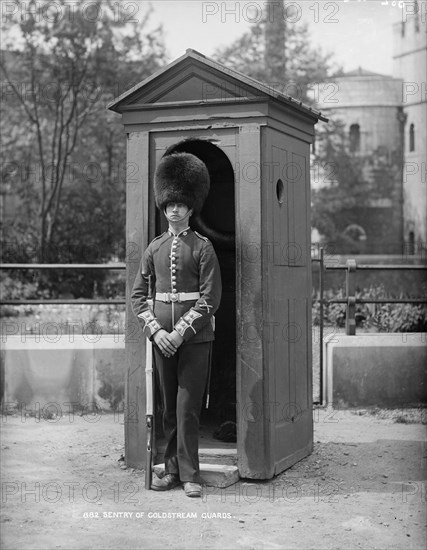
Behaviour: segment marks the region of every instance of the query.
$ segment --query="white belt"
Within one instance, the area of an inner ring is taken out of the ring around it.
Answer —
[[[156,300],[169,303],[170,302],[180,302],[187,301],[196,300],[200,298],[200,292],[180,292],[178,293],[156,293],[155,298]]]

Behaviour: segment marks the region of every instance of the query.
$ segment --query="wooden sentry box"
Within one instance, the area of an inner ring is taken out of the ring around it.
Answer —
[[[324,118],[316,111],[243,74],[233,71],[193,50],[184,55],[116,99],[107,107],[121,114],[127,137],[127,293],[131,290],[142,252],[151,240],[166,228],[164,218],[156,211],[152,191],[153,178],[157,164],[166,152],[183,151],[193,153],[206,163],[211,176],[211,190],[201,215],[191,224],[213,242],[220,262],[224,288],[221,306],[216,316],[217,326],[212,373],[210,421],[217,424],[236,419],[238,468],[241,478],[269,479],[311,452],[313,439],[312,404],[311,304],[310,211],[310,182],[309,157],[315,123]],[[128,301],[126,351],[127,366],[125,430],[125,450],[127,465],[139,468],[145,467],[145,341]]]

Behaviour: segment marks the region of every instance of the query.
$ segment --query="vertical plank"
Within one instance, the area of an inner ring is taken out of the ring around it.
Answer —
[[[238,322],[237,355],[237,384],[238,464],[241,477],[262,478],[271,477],[271,465],[266,455],[269,446],[265,444],[265,437],[263,409],[264,403],[264,385],[262,335],[263,313],[261,243],[261,129],[259,124],[248,124],[239,127],[238,156],[238,169],[236,173],[236,211],[237,271],[236,314]]]
[[[295,332],[299,330],[299,326],[296,319],[296,305],[297,299],[293,298],[287,299],[288,305],[288,315],[286,329],[283,336],[287,340],[289,353],[288,357],[289,361],[288,367],[289,369],[289,404],[295,405],[296,401],[296,386],[298,381],[297,370],[301,367],[297,363],[297,354],[298,342],[294,339]]]
[[[130,302],[130,294],[139,265],[142,252],[148,244],[148,181],[149,165],[148,132],[132,132],[128,134],[126,174],[127,192],[126,241],[127,242],[126,267],[126,361],[125,410],[125,452],[126,464],[131,467],[140,468],[145,467],[145,369],[145,340],[136,318],[133,313]]]
[[[273,243],[274,265],[287,265],[288,261],[285,247],[283,250],[283,244],[289,243],[289,202],[291,199],[289,192],[289,187],[285,172],[288,160],[288,152],[285,148],[281,147],[277,144],[272,146],[273,162],[273,179],[271,183],[272,188],[270,210],[272,212],[273,224]],[[277,193],[277,187],[280,179],[282,187],[281,201],[280,202]]]
[[[290,177],[292,182],[293,194],[293,204],[292,217],[293,233],[290,241],[289,254],[289,265],[296,266],[305,266],[311,264],[307,260],[307,250],[309,239],[309,234],[308,229],[311,217],[307,216],[307,198],[308,194],[307,167],[307,158],[301,154],[293,152],[291,158]],[[299,143],[298,152],[301,148]]]
[[[269,442],[273,458],[275,474],[281,472],[308,454],[312,447],[311,374],[311,309],[308,305],[311,295],[310,278],[306,267],[311,265],[309,254],[310,212],[307,164],[308,147],[297,138],[268,128],[269,135],[265,161],[269,159],[278,171],[283,182],[282,204],[278,199],[276,191],[276,174],[264,194],[272,221],[265,224],[269,231],[265,238],[273,241],[275,250],[273,265],[269,265],[266,284],[270,287],[270,300],[274,299],[274,304],[266,304],[267,314],[277,328],[273,344],[269,349],[265,375],[269,381],[264,400],[277,404],[275,423],[269,426],[271,432]],[[267,348],[269,342],[263,342]]]
[[[311,365],[307,352],[308,346],[308,335],[307,302],[309,301],[305,296],[298,300],[294,300],[294,316],[293,326],[290,331],[291,344],[295,349],[295,377],[296,381],[295,386],[295,402],[297,411],[303,411],[307,410],[309,402],[308,397],[311,385],[309,382],[309,375],[308,371]]]

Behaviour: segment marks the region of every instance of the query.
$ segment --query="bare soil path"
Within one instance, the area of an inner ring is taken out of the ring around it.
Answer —
[[[98,417],[65,416],[37,422],[34,417],[2,416],[1,456],[2,460],[2,514],[1,533],[3,549],[163,549],[280,549],[424,549],[426,541],[426,440],[425,425],[418,423],[395,423],[392,418],[348,411],[326,411],[319,409],[314,411],[315,445],[311,455],[269,482],[242,481],[226,490],[206,488],[202,499],[188,499],[181,488],[165,493],[145,492],[143,472],[120,468],[118,460],[123,452],[123,418],[111,414]]]

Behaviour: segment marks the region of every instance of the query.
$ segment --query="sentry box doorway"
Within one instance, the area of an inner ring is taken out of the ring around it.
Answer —
[[[192,227],[212,240],[220,262],[223,284],[222,303],[216,315],[216,340],[214,345],[209,409],[203,411],[201,447],[209,446],[215,456],[234,455],[241,478],[269,479],[311,453],[313,441],[312,405],[311,309],[310,208],[309,153],[314,137],[314,126],[320,119],[326,121],[319,113],[270,87],[230,69],[191,49],[184,55],[116,99],[107,107],[121,114],[127,137],[127,243],[135,254],[127,258],[127,290],[132,287],[141,254],[150,241],[165,230],[167,224],[155,207],[152,186],[157,164],[164,155],[174,151],[193,153],[206,163],[211,179],[211,190],[200,216],[192,220]],[[126,339],[127,378],[126,383],[125,450],[126,464],[136,468],[145,468],[145,341],[128,302],[127,325],[133,337]],[[237,422],[237,441],[234,449],[209,436],[225,422]],[[157,424],[157,444],[161,450],[161,434]]]

